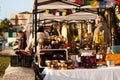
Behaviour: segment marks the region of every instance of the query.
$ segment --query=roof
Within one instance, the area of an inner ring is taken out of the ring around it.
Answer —
[[[38,15],[40,15],[40,19],[42,20],[47,19],[62,20],[82,20],[91,19],[95,19],[95,18],[97,15],[97,9],[99,6],[99,5],[95,7],[97,8],[90,6],[92,5],[79,5],[74,2],[69,2],[72,0],[37,0],[37,3],[38,7],[37,5],[38,13],[40,9],[41,10],[40,14]],[[74,10],[78,8],[80,11],[76,12],[73,13],[65,16],[57,15],[56,14],[64,11],[59,11],[61,10],[65,10],[69,9]],[[103,4],[103,8],[104,7],[110,8],[110,7],[114,6],[115,3],[114,0],[105,0],[107,1],[105,6]],[[49,14],[46,14],[45,10],[50,10],[48,11],[53,10],[57,10],[57,11],[55,15],[51,14],[47,13]],[[83,9],[85,10],[82,10]]]
[[[24,12],[17,13],[20,14],[32,14],[32,13],[28,11],[24,11]]]
[[[62,20],[81,20],[85,19],[83,20],[90,19],[96,19],[94,18],[98,15],[94,13],[84,12],[77,12],[79,13],[70,14],[72,15],[63,16],[59,16],[55,15],[57,16],[50,14],[42,13],[40,14],[40,18],[41,20],[46,19],[54,19],[59,20],[57,19]]]
[[[77,6],[71,5],[57,1],[57,2],[50,3],[46,5],[38,6],[38,9],[70,9],[77,8]]]
[[[115,1],[113,0],[108,0],[104,1],[104,0],[101,2],[97,1],[97,3],[95,2],[90,3],[87,5],[85,5],[84,1],[82,4],[78,4],[74,1],[68,0],[37,0],[38,5],[38,9],[70,9],[78,7],[85,8],[94,8],[92,7],[97,8],[104,8],[109,7],[107,8],[114,6],[115,5]]]

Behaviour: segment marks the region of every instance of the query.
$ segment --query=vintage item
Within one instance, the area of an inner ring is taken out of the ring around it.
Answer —
[[[114,61],[112,60],[108,60],[107,59],[106,64],[108,67],[112,67],[115,66]]]
[[[111,60],[114,61],[115,66],[116,65],[120,65],[120,54],[107,54],[105,60],[107,61]]]
[[[43,54],[39,54],[41,59],[41,66],[44,66],[42,67],[47,66],[48,66],[48,61],[52,61],[53,62],[55,60],[59,60],[57,61],[64,60],[68,60],[68,53],[66,49],[43,49],[39,52],[41,53],[45,53]],[[46,63],[47,60],[47,65]],[[37,57],[36,56],[36,58],[37,58]],[[37,61],[36,60],[36,62],[37,62]]]
[[[96,56],[93,54],[95,54],[95,50],[81,50],[81,67],[88,68],[95,68],[97,65]]]
[[[81,67],[88,68],[95,68],[96,66],[96,61],[97,63],[96,58],[96,56],[81,56]]]
[[[48,68],[50,68],[51,64],[51,61],[50,60],[46,60],[45,62]]]
[[[105,60],[106,54],[104,50],[98,50],[98,52],[96,54],[97,66],[100,66],[105,65]]]

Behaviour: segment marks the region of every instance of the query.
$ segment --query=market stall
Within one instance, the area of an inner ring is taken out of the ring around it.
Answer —
[[[106,57],[106,53],[111,53],[110,50],[108,52],[108,46],[105,45],[101,47],[102,43],[98,45],[98,52],[96,52],[95,43],[91,42],[93,41],[93,32],[95,28],[94,26],[95,24],[95,19],[98,14],[100,14],[104,15],[107,20],[107,24],[110,31],[111,29],[111,22],[115,19],[111,19],[112,14],[113,15],[110,11],[115,5],[115,4],[114,0],[109,1],[109,0],[103,1],[105,0],[99,0],[88,1],[84,0],[84,2],[81,2],[78,0],[73,1],[69,0],[52,0],[54,1],[48,0],[35,0],[34,12],[34,16],[33,21],[34,19],[34,24],[35,34],[38,34],[37,33],[37,26],[41,27],[49,27],[48,31],[50,36],[44,39],[40,39],[40,42],[39,42],[41,47],[39,49],[39,57],[40,56],[46,54],[50,57],[45,58],[43,56],[44,60],[42,61],[46,65],[42,65],[42,70],[44,66],[50,68],[50,72],[49,71],[44,74],[46,74],[45,79],[46,80],[49,78],[53,79],[51,74],[54,74],[54,72],[58,74],[58,75],[53,75],[54,76],[58,77],[59,74],[61,78],[62,76],[63,75],[58,73],[60,72],[63,70],[69,71],[68,72],[72,70],[77,73],[75,68],[79,68],[81,72],[82,70],[86,72],[87,72],[87,69],[82,69],[84,68],[94,68],[96,74],[99,70],[97,67],[100,66],[105,66],[107,70],[106,64],[107,65],[105,60]],[[37,63],[40,69],[41,67],[39,59],[35,61],[35,65],[37,65]],[[104,37],[100,39],[102,39],[105,37],[101,35],[101,34],[96,37]],[[66,52],[62,52],[59,50],[67,50],[67,54]],[[91,80],[95,79],[95,76],[99,76],[94,74],[94,78],[90,79]],[[37,41],[37,36],[35,35],[35,41]],[[84,78],[81,80],[90,80],[86,78]],[[35,49],[35,53],[37,52],[37,48],[36,47]],[[108,13],[106,17],[105,15],[107,14],[104,14],[105,12]],[[65,71],[62,72],[67,75],[68,73],[64,73]],[[54,50],[58,51],[59,52],[54,52]],[[52,69],[58,69],[56,70],[51,70]],[[35,47],[38,45],[36,44],[35,44]],[[67,57],[63,59],[62,57]],[[71,78],[69,78],[69,80],[73,79]],[[36,72],[39,73],[39,70]],[[49,26],[46,24],[50,24]],[[38,75],[36,74],[36,76],[40,76]],[[69,70],[66,70],[67,69],[71,69]],[[52,53],[52,57],[49,56],[51,56]],[[106,59],[106,60],[110,60],[108,59]],[[88,69],[89,72],[90,69]],[[111,44],[111,39],[110,42]],[[98,42],[100,41],[95,41]],[[62,55],[60,54],[63,53]],[[97,73],[100,74],[102,73]]]

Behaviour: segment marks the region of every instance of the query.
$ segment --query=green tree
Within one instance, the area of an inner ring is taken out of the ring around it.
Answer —
[[[9,19],[5,18],[5,19],[1,21],[0,26],[0,31],[5,31],[3,30],[8,29],[10,23]]]
[[[9,19],[6,18],[4,19],[0,22],[0,38],[4,37],[3,36],[4,31],[9,28],[10,24],[10,23]]]

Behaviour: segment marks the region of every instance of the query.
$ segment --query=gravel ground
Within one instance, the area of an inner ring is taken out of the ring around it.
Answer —
[[[9,51],[13,49],[10,47],[5,47],[5,49],[1,51],[0,50],[0,55],[8,55]],[[0,80],[3,80],[3,77],[1,75]]]
[[[35,80],[35,76],[34,71],[32,68],[18,67],[14,67],[8,66],[8,68],[6,70],[4,75],[3,76],[3,80]]]
[[[9,53],[12,49],[12,47],[8,47],[6,46],[4,50],[0,51],[0,54],[3,55],[9,55]]]
[[[5,71],[5,75],[4,73],[3,77],[0,77],[0,80],[35,80],[34,76],[35,76],[33,69],[21,67],[14,67],[8,66],[8,67]],[[13,49],[10,47],[6,47],[5,50],[0,51],[0,55],[9,55],[9,52]]]
[[[0,80],[3,80],[2,76],[1,78],[0,76]]]

